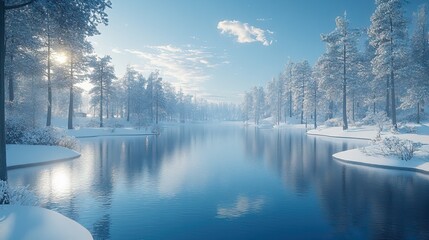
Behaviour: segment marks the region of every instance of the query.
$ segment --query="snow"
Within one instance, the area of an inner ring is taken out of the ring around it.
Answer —
[[[368,155],[360,149],[353,149],[334,154],[333,157],[338,160],[344,162],[362,165],[378,167],[404,170],[408,170],[420,172],[429,173],[429,153],[425,151],[419,151],[411,160],[407,161],[401,160],[395,156],[373,155]],[[368,150],[369,146],[365,149]]]
[[[323,128],[323,127],[316,129],[309,130],[307,133],[309,135],[314,135],[331,137],[342,138],[360,139],[369,140],[375,138],[377,134],[377,130],[375,126],[366,126],[364,127],[351,127],[347,130],[343,130],[342,127],[335,127]]]
[[[11,205],[0,205],[0,239],[5,240],[31,240],[35,239],[52,240],[56,240],[60,239],[65,240],[72,240],[76,239],[85,240],[89,240],[93,239],[89,231],[76,222],[60,214],[50,210],[38,207]]]
[[[143,128],[145,129],[138,130],[140,129],[126,128],[79,128],[81,129],[76,129],[66,130],[66,133],[71,136],[78,138],[98,137],[103,136],[130,136],[149,135],[153,135],[152,131],[149,129]]]
[[[34,145],[23,145],[8,144],[6,147],[7,161],[7,165],[9,169],[30,166],[47,163],[72,159],[79,157],[80,153],[70,149],[64,147],[56,146]]]
[[[402,160],[397,157],[398,156],[378,154],[373,151],[376,146],[369,146],[359,149],[353,149],[333,154],[333,158],[343,162],[369,166],[387,168],[391,168],[403,170],[408,170],[420,172],[429,173],[429,124],[424,124],[420,125],[414,124],[407,124],[404,128],[400,129],[399,133],[385,132],[381,133],[381,138],[393,136],[403,139],[407,139],[416,143],[421,143],[422,145],[418,151],[416,151],[413,158],[407,161]],[[362,139],[374,139],[377,134],[376,126],[362,126],[360,127],[352,127],[347,130],[343,131],[341,127],[322,128],[311,130],[306,133],[309,135],[322,136],[339,138]]]

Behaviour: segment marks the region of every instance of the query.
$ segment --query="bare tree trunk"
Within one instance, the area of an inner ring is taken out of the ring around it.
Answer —
[[[73,62],[73,56],[71,52],[70,57],[70,95],[69,100],[68,119],[68,129],[73,129],[73,115],[74,107],[73,109],[74,101],[74,95],[73,90],[74,80],[73,67],[74,69]]]
[[[5,62],[5,37],[4,39],[5,33],[5,4],[4,0],[0,0],[0,88],[0,146],[0,180],[7,181],[7,173],[6,154],[6,150],[5,127],[5,93],[4,89],[5,83],[5,74],[4,76],[5,68],[4,70]]]
[[[14,57],[12,53],[10,56],[10,59],[11,63],[9,76],[8,81],[9,100],[9,101],[11,104],[14,100],[14,63],[13,65]]]
[[[305,81],[303,78],[302,83],[302,96],[301,111],[301,124],[303,124],[304,111],[304,107],[305,91],[305,82],[303,81]]]
[[[348,129],[347,112],[347,88],[346,69],[346,45],[344,41],[343,48],[343,102],[342,106],[343,114],[343,130],[347,130]]]
[[[317,127],[317,89],[315,86],[314,93],[314,129],[318,128]]]
[[[51,76],[51,41],[49,23],[49,15],[48,17],[47,31],[48,43],[48,51],[47,68],[48,88],[48,100],[47,117],[46,126],[51,126],[52,108],[52,95]]]
[[[281,94],[282,96],[281,91],[281,86],[278,86],[279,90],[278,89],[277,104],[278,104],[277,107],[277,125],[280,125],[281,117]],[[279,78],[279,82],[280,84],[280,80]]]
[[[417,122],[416,120],[417,124],[420,124],[420,101],[418,101],[417,104]]]
[[[390,31],[391,35],[390,39],[391,55],[390,67],[391,83],[391,95],[392,115],[392,124],[394,129],[397,130],[396,107],[396,102],[395,89],[394,72],[394,68],[393,70],[394,65],[393,46],[393,35],[392,37],[393,31],[393,25],[391,15],[390,17]]]
[[[101,74],[100,81],[100,111],[99,115],[100,121],[100,128],[103,127],[103,72],[104,70],[102,65],[101,68],[101,72],[100,76]],[[104,63],[99,63],[102,64]]]
[[[390,117],[391,113],[390,115],[390,76],[387,76],[386,83],[386,109],[385,109],[387,117]]]
[[[291,119],[292,115],[292,93],[293,92],[289,91],[289,116]]]

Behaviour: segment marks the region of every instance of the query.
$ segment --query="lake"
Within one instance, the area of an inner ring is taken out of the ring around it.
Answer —
[[[57,211],[75,220],[87,228],[96,239],[429,239],[429,176],[424,174],[343,164],[332,159],[332,154],[339,151],[366,145],[366,141],[349,140],[307,136],[304,129],[257,129],[236,124],[196,124],[164,128],[159,136],[119,137],[80,139],[80,158],[64,162],[9,171],[9,181],[15,185],[28,185],[39,197],[41,206]]]

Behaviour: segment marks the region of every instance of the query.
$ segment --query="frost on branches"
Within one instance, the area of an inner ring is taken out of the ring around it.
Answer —
[[[15,205],[32,206],[36,206],[38,202],[38,200],[34,193],[29,190],[28,187],[13,187],[11,186],[5,181],[0,180],[0,205],[6,204]]]
[[[393,136],[389,137],[383,139],[377,138],[372,141],[373,145],[365,149],[365,154],[374,155],[395,156],[402,160],[406,161],[410,160],[414,157],[414,153],[421,147],[421,143],[414,143],[413,141],[400,139],[397,137]]]

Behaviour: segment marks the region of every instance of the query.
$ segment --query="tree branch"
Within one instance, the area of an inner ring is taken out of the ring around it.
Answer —
[[[9,6],[5,6],[5,10],[8,10],[20,8],[30,4],[36,0],[30,0],[27,2],[23,3]]]

